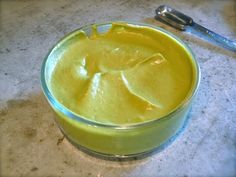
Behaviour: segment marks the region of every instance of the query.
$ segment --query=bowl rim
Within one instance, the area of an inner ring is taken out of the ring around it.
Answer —
[[[149,24],[132,21],[109,21],[111,22],[97,23],[89,24],[76,29],[71,32],[67,34],[53,45],[42,62],[40,75],[41,79],[41,86],[44,94],[49,102],[53,108],[66,115],[67,117],[76,121],[85,123],[92,126],[117,129],[131,129],[140,127],[147,126],[157,123],[166,119],[172,118],[172,116],[180,111],[190,104],[190,103],[196,94],[199,87],[201,75],[200,69],[199,65],[191,48],[183,41],[175,35],[168,31],[157,26]],[[137,123],[120,125],[118,124],[111,124],[94,121],[86,118],[70,110],[56,99],[50,91],[47,84],[45,76],[46,65],[50,55],[57,47],[59,45],[64,42],[73,35],[84,30],[84,29],[93,27],[95,24],[97,27],[105,25],[111,25],[114,23],[122,23],[124,24],[145,27],[151,28],[160,32],[176,41],[187,52],[191,59],[192,65],[196,67],[194,70],[195,80],[187,94],[185,98],[173,109],[170,112],[159,118],[148,121]]]

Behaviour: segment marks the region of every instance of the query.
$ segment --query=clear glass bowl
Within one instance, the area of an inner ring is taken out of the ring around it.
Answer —
[[[93,25],[86,26],[72,32],[67,35],[56,44],[50,51],[43,62],[41,70],[41,82],[43,91],[48,101],[58,116],[56,117],[56,121],[62,132],[70,141],[81,149],[93,154],[97,154],[102,156],[124,158],[143,155],[158,149],[162,149],[167,145],[170,140],[173,140],[183,127],[186,121],[189,110],[199,85],[200,79],[200,72],[198,64],[190,48],[182,41],[177,37],[170,33],[162,29],[152,25],[133,22],[124,22],[133,25],[144,26],[152,28],[158,32],[166,35],[166,38],[171,38],[175,42],[180,44],[183,50],[187,52],[191,59],[194,73],[193,74],[194,80],[191,88],[187,96],[178,107],[161,118],[146,122],[130,125],[131,126],[110,125],[92,121],[81,117],[64,106],[54,97],[49,87],[49,84],[53,70],[57,62],[59,55],[76,39],[76,35],[82,30],[89,36],[92,32]],[[109,23],[97,24],[98,33],[103,33],[109,30],[113,22],[107,22]]]

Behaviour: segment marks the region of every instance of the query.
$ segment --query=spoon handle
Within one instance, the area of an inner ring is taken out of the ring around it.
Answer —
[[[217,44],[220,46],[230,50],[236,52],[236,42],[230,40],[210,30],[194,22],[193,23],[191,27],[192,29],[189,30],[194,31],[197,33],[199,33],[199,35],[203,35],[203,38],[208,38],[207,40]]]

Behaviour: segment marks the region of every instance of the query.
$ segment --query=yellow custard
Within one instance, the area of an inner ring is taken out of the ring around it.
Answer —
[[[61,104],[81,117],[97,122],[108,124],[123,125],[145,122],[163,117],[180,105],[188,94],[193,84],[193,67],[189,55],[183,47],[173,39],[167,38],[166,34],[159,32],[151,28],[142,26],[130,25],[123,23],[113,23],[111,28],[106,32],[101,34],[97,32],[95,26],[91,36],[88,36],[82,31],[77,34],[75,38],[58,57],[59,59],[52,73],[50,85],[53,94]]]
[[[180,39],[160,28],[144,24],[119,22],[83,27],[67,35],[54,46],[45,59],[42,65],[41,76],[42,87],[45,95],[58,116],[55,116],[55,120],[63,133],[69,140],[80,148],[88,152],[110,157],[116,157],[123,158],[141,155],[152,151],[157,148],[160,150],[168,144],[169,140],[173,140],[184,125],[193,99],[199,84],[200,76],[198,65],[191,51]]]

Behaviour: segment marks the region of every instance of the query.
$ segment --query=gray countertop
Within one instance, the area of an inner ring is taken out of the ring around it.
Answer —
[[[172,6],[193,17],[195,21],[231,39],[236,40],[236,1],[232,0],[203,0],[157,1],[153,0],[145,1],[121,0],[117,1],[101,0],[92,1],[86,0],[45,0],[41,1],[31,0],[18,1],[14,0],[1,0],[0,5],[0,97],[0,176],[24,177],[85,176],[107,177],[112,176],[146,176],[236,176],[236,54],[205,42],[188,33],[180,32],[153,19],[155,8],[164,3]],[[40,85],[40,69],[42,61],[50,48],[65,34],[79,27],[96,22],[112,21],[110,20],[129,20],[147,23],[161,27],[175,34],[185,41],[191,47],[199,62],[202,73],[202,77],[199,91],[190,113],[190,119],[186,128],[174,142],[162,151],[143,159],[127,161],[111,161],[90,156],[75,148],[64,138],[53,120],[54,114],[42,93]]]

